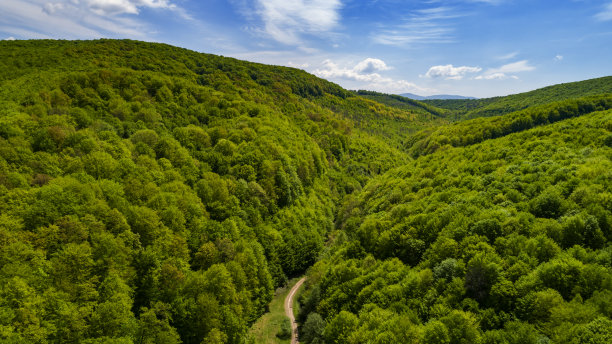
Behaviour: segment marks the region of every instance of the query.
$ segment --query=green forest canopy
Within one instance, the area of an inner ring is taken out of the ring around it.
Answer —
[[[433,100],[426,100],[421,102],[430,106],[434,106],[449,110],[454,117],[464,119],[482,117],[497,116],[531,107],[537,105],[542,105],[554,102],[578,98],[606,93],[612,93],[612,76],[607,76],[583,81],[559,84],[546,87],[532,91],[507,96],[477,99],[443,100],[439,99]]]
[[[361,192],[349,196],[339,211],[335,242],[309,272],[309,290],[303,297],[302,319],[305,342],[348,343],[608,343],[612,338],[612,246],[612,111],[606,106],[596,109],[602,98],[590,97],[578,102],[593,106],[593,111],[582,112],[576,107],[576,117],[514,131],[492,138],[485,137],[454,146],[448,145],[424,153],[413,161],[372,179]],[[468,121],[436,129],[451,134],[481,133],[484,128],[495,127],[503,133],[505,124],[526,113],[522,112],[511,116]],[[563,102],[550,107],[567,106]]]
[[[597,342],[610,336],[611,256],[610,154],[612,143],[608,83],[585,93],[559,99],[501,117],[448,124],[449,111],[372,92],[355,93],[296,69],[258,64],[152,43],[113,40],[81,41],[0,41],[0,341],[11,343],[244,343],[248,326],[265,311],[275,288],[311,267],[301,315],[304,343],[484,342],[489,343],[517,342],[513,339]]]
[[[432,124],[428,115],[411,113],[356,96],[331,83],[295,69],[250,63],[158,44],[129,41],[0,41],[0,339],[9,342],[102,343],[242,343],[248,326],[264,312],[275,288],[313,264],[333,227],[335,206],[344,195],[360,189],[370,177],[406,162],[400,138]]]

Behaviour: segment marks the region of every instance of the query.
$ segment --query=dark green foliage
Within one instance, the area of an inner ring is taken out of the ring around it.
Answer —
[[[537,217],[554,219],[559,217],[562,213],[563,200],[561,196],[557,193],[553,191],[545,191],[533,200],[530,204],[530,211]]]
[[[281,339],[290,339],[292,334],[291,323],[289,318],[285,317],[281,323],[280,328],[276,336]]]
[[[302,333],[299,340],[307,344],[316,343],[321,343],[323,340],[323,332],[325,328],[326,324],[322,318],[319,314],[313,312],[309,314],[301,329]]]

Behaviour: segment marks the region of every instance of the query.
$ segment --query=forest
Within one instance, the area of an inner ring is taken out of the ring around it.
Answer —
[[[450,111],[454,118],[467,119],[481,117],[497,116],[508,113],[524,109],[537,105],[543,105],[554,102],[573,99],[588,96],[600,95],[606,93],[612,93],[612,76],[608,76],[589,80],[554,85],[528,92],[501,97],[496,97],[480,99],[454,100],[426,100],[422,102],[430,106],[442,108]]]
[[[300,343],[610,343],[612,337],[612,77],[558,86],[503,98],[432,103],[367,91],[349,91],[298,69],[258,64],[159,44],[124,40],[66,41],[38,40],[30,41],[0,41],[0,343],[252,343],[247,330],[266,311],[276,289],[295,276],[308,276],[300,300]]]

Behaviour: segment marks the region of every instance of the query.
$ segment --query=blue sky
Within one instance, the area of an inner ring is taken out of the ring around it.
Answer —
[[[0,39],[58,38],[62,39],[125,38],[161,42],[200,51],[264,63],[298,67],[350,89],[366,89],[390,93],[449,94],[483,97],[511,94],[559,83],[612,75],[612,0],[467,0],[461,1],[351,0],[16,0],[0,0]]]

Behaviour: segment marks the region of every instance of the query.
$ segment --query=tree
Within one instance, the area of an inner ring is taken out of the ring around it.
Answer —
[[[449,332],[445,325],[441,322],[437,320],[433,320],[426,323],[423,332],[422,342],[425,344],[447,344],[451,343]]]
[[[612,342],[612,321],[605,317],[599,317],[589,323],[580,330],[579,329],[579,334],[576,342],[578,343],[591,344],[608,343]]]
[[[440,322],[444,324],[448,330],[448,334],[450,339],[449,343],[453,344],[472,343],[480,343],[480,334],[478,330],[475,317],[470,313],[454,310],[448,315],[440,319]]]
[[[291,338],[292,333],[291,322],[289,318],[288,317],[284,317],[281,322],[279,330],[276,335],[278,338],[283,339],[287,339]]]
[[[170,315],[165,305],[161,303],[155,303],[152,308],[143,308],[139,318],[139,327],[136,336],[136,342],[144,344],[176,344],[181,343],[181,339],[175,329],[170,324]]]
[[[349,312],[345,311],[340,311],[326,326],[324,332],[324,336],[326,343],[335,344],[346,343],[350,335],[354,333],[357,328],[358,324],[358,318],[353,314]]]
[[[530,204],[530,209],[533,214],[538,217],[547,218],[558,218],[562,214],[564,205],[564,201],[560,195],[554,190],[546,190],[533,200]]]
[[[478,254],[468,262],[466,269],[465,282],[465,287],[467,295],[475,299],[480,302],[484,302],[489,295],[490,289],[498,280],[501,268],[487,256],[483,254]]]
[[[314,342],[323,340],[323,334],[325,327],[325,322],[319,314],[314,312],[309,314],[304,324],[301,329],[303,334],[300,336],[300,340],[307,344],[310,344]]]

